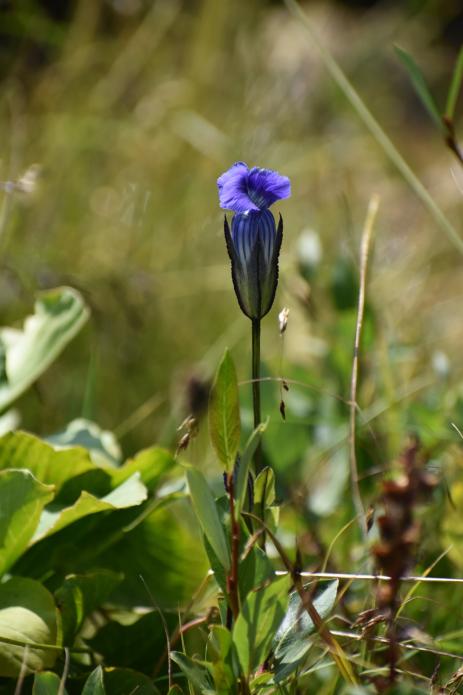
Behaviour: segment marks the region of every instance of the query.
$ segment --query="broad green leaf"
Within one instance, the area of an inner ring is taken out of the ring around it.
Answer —
[[[219,366],[211,389],[209,405],[209,425],[211,440],[217,455],[227,471],[233,470],[240,440],[240,419],[238,389],[236,371],[230,354],[227,350]]]
[[[312,645],[309,635],[314,631],[314,623],[303,607],[299,594],[295,591],[289,597],[288,610],[276,633],[273,643],[273,648],[277,662],[276,673],[276,680],[282,680],[295,670]],[[322,619],[326,618],[330,613],[336,601],[338,585],[338,580],[332,582],[313,599],[314,606]]]
[[[212,695],[215,692],[212,681],[207,670],[205,662],[200,662],[187,656],[182,653],[174,651],[175,652],[171,652],[171,660],[177,664],[190,682],[199,689],[200,692],[205,695],[208,694]]]
[[[0,383],[0,411],[4,410],[36,380],[50,365],[74,336],[78,333],[89,317],[89,311],[79,293],[69,287],[62,287],[41,293],[36,301],[34,314],[26,318],[22,330],[7,328],[0,329],[0,341],[5,351],[5,380]]]
[[[141,481],[138,473],[134,473],[129,479],[102,498],[98,498],[91,494],[84,491],[72,506],[56,510],[46,509],[42,512],[39,525],[33,538],[34,543],[61,530],[67,526],[89,515],[105,511],[112,511],[140,505],[147,497],[147,490]]]
[[[62,629],[63,636],[62,641],[64,645],[72,646],[74,639],[82,625],[86,616],[98,608],[109,597],[113,590],[123,579],[123,575],[105,570],[101,570],[82,575],[68,575],[61,586],[55,593],[55,599],[61,615]]]
[[[411,55],[401,48],[395,45],[395,50],[399,58],[406,70],[416,92],[423,105],[439,130],[442,131],[442,124],[441,115],[422,73]]]
[[[161,609],[170,609],[177,615],[178,608],[189,603],[193,594],[204,579],[208,568],[207,561],[189,501],[182,499],[154,511],[139,525],[122,536],[119,542],[97,557],[101,566],[124,573],[125,577],[123,582],[115,591],[115,598],[125,605],[151,605],[145,585],[140,579],[141,575]],[[104,540],[107,534],[106,529],[110,532],[115,520],[108,518],[105,525],[96,530],[96,537]]]
[[[458,98],[463,77],[463,45],[460,49],[455,66],[447,98],[445,115],[448,119],[453,120],[456,105]]]
[[[140,474],[141,480],[150,492],[153,492],[165,474],[173,470],[177,464],[173,456],[166,450],[157,446],[140,451],[134,458],[128,461],[111,473],[113,484],[119,485],[136,472]]]
[[[168,499],[154,500],[150,499],[138,506],[92,514],[79,519],[57,533],[44,538],[31,546],[15,565],[15,573],[39,578],[53,570],[59,578],[72,574],[84,574],[104,568],[124,575],[123,581],[115,589],[110,601],[118,602],[125,606],[148,605],[150,600],[140,576],[144,579],[159,606],[176,612],[179,606],[185,606],[205,576],[208,569],[207,559],[202,547],[201,537],[189,499]]]
[[[275,633],[284,616],[288,598],[287,594],[290,584],[290,578],[286,576],[274,581],[264,588],[250,593],[243,604],[233,630],[233,641],[236,648],[243,671],[248,676],[253,672],[264,662],[271,648]]]
[[[45,672],[36,673],[34,677],[33,689],[32,690],[32,695],[60,695],[60,678],[56,673],[49,671],[43,671]],[[63,690],[61,695],[67,695],[67,691]]]
[[[80,418],[72,421],[67,425],[65,429],[57,433],[46,438],[46,439],[55,449],[75,447],[80,447],[88,451],[93,462],[98,465],[108,465],[116,466],[121,463],[122,455],[120,447],[113,433],[109,431],[101,429],[98,424],[86,419]]]
[[[0,498],[1,502],[0,521],[0,576],[4,574],[14,563],[27,547],[36,529],[44,507],[54,496],[54,487],[41,484],[28,470],[2,470],[0,474]]]
[[[82,695],[106,695],[106,691],[104,686],[103,671],[102,666],[97,666],[88,677],[85,683],[84,687],[82,691]]]
[[[39,582],[28,578],[13,577],[0,585],[0,676],[17,677],[24,661],[28,671],[42,670],[53,666],[59,651],[30,646],[34,644],[56,646],[57,634],[57,613],[53,597]],[[29,645],[28,648],[7,643],[4,639],[16,640]]]
[[[39,481],[47,485],[54,484],[58,493],[66,481],[85,472],[96,469],[91,461],[86,450],[78,448],[57,451],[49,444],[32,435],[25,432],[18,431],[9,433],[0,438],[0,469],[11,468],[22,468],[30,470]]]
[[[248,478],[250,466],[253,456],[260,441],[261,437],[267,426],[267,423],[262,423],[253,432],[249,438],[243,453],[240,458],[239,462],[238,471],[235,494],[237,511],[241,510],[245,503],[247,488]]]
[[[186,474],[193,506],[195,512],[199,523],[206,537],[214,551],[222,567],[227,571],[230,567],[230,554],[224,531],[219,516],[214,498],[204,477],[201,472],[191,466],[186,466]]]

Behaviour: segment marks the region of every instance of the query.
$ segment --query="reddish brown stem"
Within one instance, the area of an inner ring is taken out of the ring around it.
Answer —
[[[185,624],[176,628],[176,629],[170,638],[170,646],[171,648],[176,644],[180,637],[191,629],[202,624],[207,623],[209,619],[209,614],[192,620]],[[168,649],[165,650],[157,662],[152,674],[153,678],[157,676],[163,664],[168,656]]]
[[[227,592],[233,620],[237,619],[239,612],[238,574],[239,550],[240,531],[239,524],[236,518],[235,507],[233,471],[227,475],[227,487],[229,495],[231,532],[231,565],[229,574],[227,578]]]

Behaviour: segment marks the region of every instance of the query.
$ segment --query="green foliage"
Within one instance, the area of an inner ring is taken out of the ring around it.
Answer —
[[[212,443],[218,458],[228,472],[234,467],[240,440],[240,418],[237,377],[235,368],[230,354],[226,351],[217,371],[211,390],[209,412],[209,426]]]

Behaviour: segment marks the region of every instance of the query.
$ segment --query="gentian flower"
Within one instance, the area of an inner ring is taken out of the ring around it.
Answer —
[[[280,214],[278,229],[273,215],[268,208],[277,200],[289,197],[291,192],[289,179],[272,170],[254,167],[250,170],[244,162],[237,162],[217,179],[220,207],[235,212],[231,224],[231,231],[225,215],[224,230],[228,253],[231,261],[232,277],[237,298],[242,311],[251,319],[259,320],[269,312],[273,304],[278,282],[278,259],[282,241],[283,222]]]

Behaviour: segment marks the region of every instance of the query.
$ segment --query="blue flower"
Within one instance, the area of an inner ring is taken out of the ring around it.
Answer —
[[[236,162],[233,166],[218,178],[217,182],[219,193],[220,207],[238,213],[263,210],[267,209],[276,201],[290,196],[291,190],[289,178],[281,175],[273,170],[254,167],[250,170],[244,162]]]
[[[269,312],[274,301],[278,280],[278,261],[283,232],[283,223],[281,215],[277,229],[272,213],[268,209],[275,201],[290,196],[290,182],[288,178],[268,169],[254,168],[250,169],[242,162],[237,162],[226,172],[220,176],[217,182],[221,207],[235,212],[231,225],[231,232],[226,216],[224,222],[225,238],[230,259],[235,292],[240,306],[245,315],[254,320],[259,320]]]

